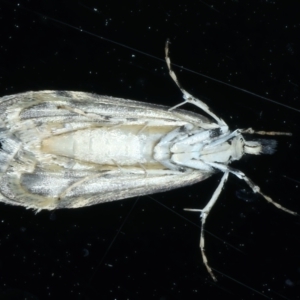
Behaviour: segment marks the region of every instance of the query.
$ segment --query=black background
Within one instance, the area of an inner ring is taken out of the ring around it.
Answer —
[[[169,77],[164,60],[164,43],[168,37],[171,41],[171,58],[176,72],[182,85],[192,94],[202,99],[234,129],[252,127],[256,129],[293,132],[293,137],[276,137],[279,143],[277,152],[271,156],[247,157],[233,164],[260,186],[263,192],[290,209],[300,212],[299,197],[300,164],[299,127],[300,122],[299,83],[300,74],[299,11],[295,1],[260,0],[232,1],[147,1],[116,1],[10,0],[0,2],[0,96],[34,90],[70,90],[90,92],[172,106],[182,101],[180,92]],[[74,210],[44,211],[38,213],[19,207],[0,205],[0,299],[159,299],[300,299],[300,219],[277,209],[258,196],[253,195],[245,183],[231,175],[225,188],[207,220],[206,245],[207,256],[218,278],[218,283],[213,282],[204,267],[198,246],[200,221],[198,213],[184,212],[185,207],[202,208],[211,196],[221,176],[216,175],[196,185],[164,193]],[[199,111],[194,106],[184,108]]]

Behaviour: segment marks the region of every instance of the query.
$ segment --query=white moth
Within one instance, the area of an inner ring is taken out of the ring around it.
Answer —
[[[184,90],[180,85],[171,67],[167,42],[165,49],[167,64],[172,78],[182,91],[184,102],[170,109],[166,107],[129,100],[80,92],[60,91],[46,91],[30,92],[2,97],[0,103],[0,201],[14,205],[19,205],[39,211],[43,209],[76,208],[169,190],[202,181],[218,171],[225,173],[208,204],[202,209],[192,210],[201,212],[202,227],[200,239],[200,246],[204,263],[212,278],[216,279],[208,263],[204,250],[204,225],[209,212],[216,201],[230,173],[245,181],[255,193],[260,193],[265,199],[279,208],[292,214],[297,214],[283,207],[264,194],[260,190],[244,173],[229,166],[232,161],[240,159],[245,153],[257,155],[262,153],[273,154],[276,142],[272,140],[246,141],[242,134],[286,134],[275,132],[254,132],[251,128],[246,130],[238,129],[231,132],[225,122],[214,114],[207,105]],[[212,119],[187,111],[174,109],[185,103],[191,103],[203,110]]]

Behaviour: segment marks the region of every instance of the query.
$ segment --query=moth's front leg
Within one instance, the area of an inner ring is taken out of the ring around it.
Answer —
[[[169,149],[173,153],[194,152],[200,152],[201,149],[206,145],[211,143],[211,140],[218,138],[219,141],[219,137],[227,134],[228,132],[228,128],[227,126],[223,126],[218,128],[206,130],[200,129],[196,130],[191,134],[189,134],[186,138],[182,139],[179,141],[174,142],[174,145]]]

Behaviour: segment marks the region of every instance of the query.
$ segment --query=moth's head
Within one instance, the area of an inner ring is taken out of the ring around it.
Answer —
[[[263,154],[273,154],[276,150],[277,141],[276,140],[268,139],[258,139],[254,141],[244,141],[244,152],[248,154],[256,155]]]

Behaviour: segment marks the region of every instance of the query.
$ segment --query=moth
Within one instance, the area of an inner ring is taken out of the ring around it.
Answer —
[[[242,172],[229,166],[231,162],[242,158],[244,154],[273,154],[277,141],[265,139],[246,140],[244,134],[276,135],[288,133],[255,131],[250,128],[230,131],[226,123],[211,111],[205,103],[190,94],[182,88],[171,66],[169,55],[169,42],[165,47],[166,60],[170,75],[182,92],[184,101],[173,108],[130,100],[73,91],[45,91],[29,92],[1,97],[0,102],[0,201],[8,204],[22,206],[39,211],[43,209],[76,208],[169,190],[197,183],[204,180],[217,172],[223,172],[222,179],[207,205],[202,209],[187,209],[200,212],[202,225],[200,237],[200,247],[204,263],[210,275],[216,280],[208,261],[204,249],[204,227],[207,216],[215,203],[230,173],[245,181],[254,192],[262,195],[266,200],[282,210],[295,215],[296,213],[280,205],[267,196]],[[209,117],[176,108],[186,103],[190,103],[201,109]]]

